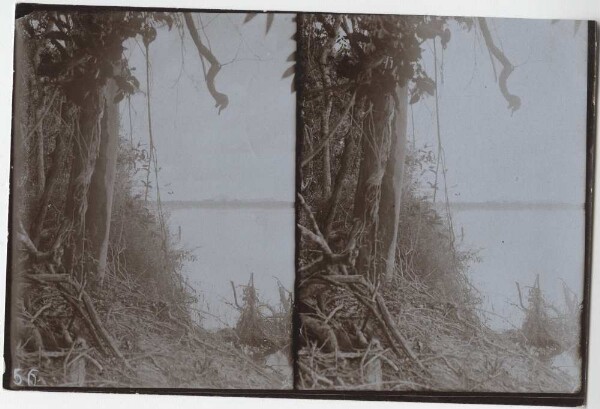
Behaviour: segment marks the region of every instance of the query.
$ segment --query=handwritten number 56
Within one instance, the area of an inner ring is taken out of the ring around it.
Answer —
[[[38,369],[32,368],[27,372],[25,380],[24,378],[24,374],[22,369],[18,368],[13,370],[13,381],[16,386],[24,386],[26,383],[26,386],[36,386],[37,381],[37,377]]]

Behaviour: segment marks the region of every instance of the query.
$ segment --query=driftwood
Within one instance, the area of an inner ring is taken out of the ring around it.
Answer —
[[[107,344],[115,355],[122,360],[127,368],[131,369],[126,359],[118,347],[116,342],[102,324],[91,298],[83,286],[78,283],[68,274],[56,274],[52,264],[53,262],[57,264],[60,262],[59,255],[62,255],[61,239],[62,235],[60,233],[50,251],[44,252],[39,251],[33,243],[21,225],[20,230],[17,234],[19,240],[23,245],[28,254],[38,263],[47,263],[49,270],[53,273],[31,274],[26,275],[26,278],[41,283],[52,283],[56,284],[61,294],[81,317],[88,327],[96,343],[101,351],[105,352],[102,344],[101,339]],[[78,296],[74,296],[68,288],[70,285]],[[87,313],[85,315],[83,307]]]
[[[333,285],[345,288],[363,305],[367,308],[382,328],[391,347],[398,357],[407,357],[417,365],[423,372],[429,373],[414,352],[407,341],[398,330],[397,326],[392,317],[383,298],[376,287],[372,284],[363,275],[349,275],[346,267],[354,267],[348,262],[340,268],[341,274],[327,274],[327,267],[334,264],[333,261],[342,264],[348,255],[334,254],[320,230],[312,212],[302,196],[298,193],[298,200],[305,211],[314,231],[298,224],[299,229],[303,235],[314,242],[322,250],[323,255],[301,272],[305,273],[316,269],[314,280],[325,281]],[[327,337],[331,338],[328,333]]]
[[[67,288],[60,283],[60,281],[57,281],[57,284],[62,296],[66,300],[82,319],[85,323],[93,337],[95,343],[100,351],[104,355],[108,354],[94,325],[94,324],[89,317],[85,312],[81,304],[77,298],[71,295]]]
[[[68,274],[37,274],[35,275],[28,275],[27,278],[44,283],[50,282],[70,285],[80,296],[86,311],[89,317],[89,321],[93,329],[100,337],[110,348],[115,356],[122,360],[125,365],[128,369],[132,369],[111,335],[106,329],[102,323],[97,312],[96,311],[91,298],[82,286],[74,281]],[[81,310],[76,308],[80,314],[81,316]],[[69,303],[73,306],[73,301]],[[63,286],[63,290],[67,289]],[[75,298],[69,293],[71,297]]]

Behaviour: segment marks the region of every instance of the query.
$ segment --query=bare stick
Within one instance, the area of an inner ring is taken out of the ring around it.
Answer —
[[[239,310],[242,310],[242,308],[239,304],[238,302],[237,295],[234,283],[233,281],[230,281],[233,293],[235,305]]]
[[[522,297],[522,295],[519,283],[516,280],[515,282],[517,289],[519,298],[519,302],[520,306],[523,310],[527,310],[527,309],[524,305]]]

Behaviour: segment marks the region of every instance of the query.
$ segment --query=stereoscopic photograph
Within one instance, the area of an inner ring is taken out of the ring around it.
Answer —
[[[560,404],[580,404],[585,396],[589,315],[594,127],[596,25],[587,21],[392,15],[180,10],[20,5],[16,14],[9,226],[5,388],[225,394],[246,391],[264,396],[424,399],[518,396],[561,398]]]
[[[11,386],[280,389],[292,387],[292,297],[294,282],[294,242],[295,96],[292,91],[295,22],[292,15],[59,9],[33,12],[17,19],[11,230]]]
[[[578,392],[582,385],[581,334],[585,247],[586,127],[588,80],[588,26],[585,22],[447,17],[308,14],[299,17],[298,42],[300,128],[298,162],[299,177],[297,214],[300,233],[297,304],[300,320],[297,387],[301,389],[564,393]]]

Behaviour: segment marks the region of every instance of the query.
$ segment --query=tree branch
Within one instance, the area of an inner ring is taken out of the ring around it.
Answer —
[[[301,163],[301,167],[305,166],[325,147],[341,125],[344,119],[354,104],[356,96],[356,90],[351,99],[346,108],[340,117],[337,123],[328,135],[324,136],[324,137],[318,145]]]
[[[332,182],[331,177],[331,153],[329,148],[330,118],[333,105],[332,95],[331,91],[324,92],[325,106],[321,113],[321,137],[324,141],[323,148],[323,196],[328,200],[331,193]],[[319,60],[319,64],[321,75],[322,84],[324,89],[331,87],[331,78],[328,58],[332,54],[338,31],[342,21],[341,16],[337,16],[332,28],[326,27],[328,38],[322,50]]]
[[[324,231],[325,237],[329,237],[335,216],[336,209],[341,199],[342,190],[346,176],[349,170],[351,157],[353,156],[354,150],[355,138],[350,134],[352,130],[349,130],[345,143],[342,155],[340,167],[337,173],[332,194],[329,199],[328,203],[328,207],[326,210]]]
[[[82,286],[77,283],[67,274],[39,274],[35,275],[28,275],[28,278],[40,282],[53,282],[59,285],[63,283],[71,285],[75,290],[80,295],[86,310],[89,316],[90,321],[93,327],[107,344],[108,344],[114,355],[121,359],[128,369],[132,369],[117,345],[117,343],[103,325],[96,311],[91,298]]]
[[[513,112],[519,109],[521,104],[521,101],[519,97],[509,92],[507,85],[507,79],[515,68],[502,51],[495,44],[485,18],[481,17],[478,19],[479,25],[487,47],[493,56],[502,64],[503,68],[498,79],[500,90],[506,100],[509,103],[508,107]]]
[[[211,51],[203,44],[198,34],[198,32],[193,19],[191,13],[187,12],[184,15],[185,20],[188,30],[201,58],[206,58],[211,65],[206,76],[206,83],[209,91],[216,103],[215,107],[219,108],[219,113],[228,106],[228,96],[217,91],[215,87],[215,78],[222,66]]]
[[[238,310],[242,310],[243,308],[239,305],[237,297],[237,295],[234,282],[232,281],[230,281],[233,293],[234,299],[234,301],[235,305]]]

